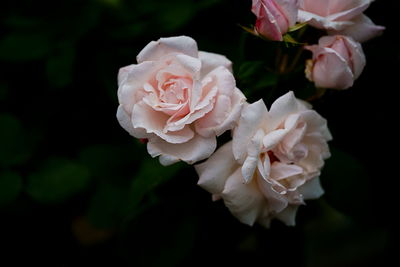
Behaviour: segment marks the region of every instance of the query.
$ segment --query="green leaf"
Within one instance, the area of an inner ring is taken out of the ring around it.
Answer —
[[[240,66],[238,74],[238,79],[245,81],[247,81],[251,80],[253,76],[257,74],[258,72],[264,68],[264,62],[260,61],[249,61],[245,62]]]
[[[96,227],[108,229],[116,227],[121,221],[124,215],[121,213],[121,209],[126,203],[128,192],[128,187],[124,185],[116,184],[109,182],[103,181],[98,184],[97,188],[90,201],[89,206],[86,217],[92,225]]]
[[[130,197],[129,204],[132,209],[141,203],[140,202],[146,194],[152,191],[157,187],[173,178],[177,173],[184,165],[181,163],[177,163],[167,167],[160,165],[159,161],[153,160],[145,160],[142,164],[140,169],[133,180],[130,189]]]
[[[20,175],[14,172],[6,171],[8,172],[4,172],[0,173],[0,207],[12,203],[18,196],[21,190],[22,186],[22,179]]]
[[[82,149],[79,155],[79,159],[81,163],[88,167],[90,171],[94,176],[101,177],[109,177],[114,180],[116,175],[120,174],[126,175],[126,170],[134,171],[133,167],[134,167],[136,162],[140,161],[140,157],[145,153],[145,144],[138,147],[134,145],[134,141],[129,145],[125,144],[121,146],[116,145],[102,144],[94,145],[86,147]]]
[[[358,215],[370,217],[368,204],[371,200],[368,190],[369,186],[368,181],[370,180],[368,172],[361,161],[349,154],[334,147],[331,147],[331,158],[326,161],[326,164],[322,171],[321,177],[321,181],[326,191],[325,196],[329,203],[337,209],[349,215],[356,216]],[[358,197],[353,197],[356,191]]]
[[[305,23],[298,23],[288,29],[288,32],[293,32],[303,28],[303,27],[307,26],[307,22],[303,22]]]
[[[51,159],[45,162],[41,169],[34,173],[28,176],[27,192],[32,198],[39,202],[48,203],[57,203],[65,200],[77,193],[85,189],[90,180],[90,175],[88,169],[84,166],[78,163],[65,159],[60,158],[58,159]]]
[[[159,13],[157,17],[161,26],[168,31],[174,31],[182,27],[188,23],[195,13],[195,7],[191,1],[179,1],[174,6],[169,3],[163,4],[162,8],[163,12]]]
[[[319,216],[307,222],[304,229],[304,235],[307,236],[304,249],[304,255],[307,262],[306,267],[315,267],[324,266],[328,267],[343,266],[369,266],[369,260],[379,257],[384,252],[387,241],[387,232],[382,229],[365,227],[365,223],[358,224],[334,208],[324,201],[318,200],[320,212]]]
[[[21,124],[19,120],[13,116],[8,114],[0,114],[0,166],[6,167],[21,164],[28,160],[32,154],[33,146],[30,142],[30,138],[26,133]]]
[[[283,40],[286,44],[287,45],[304,45],[304,43],[301,43],[297,41],[288,33],[287,33],[283,35]]]
[[[64,87],[70,83],[71,83],[75,58],[75,46],[71,43],[60,43],[50,56],[47,61],[46,68],[46,72],[48,80],[51,86],[58,88]]]
[[[36,60],[41,59],[47,56],[50,48],[50,43],[46,36],[42,34],[38,33],[34,34],[30,33],[13,33],[0,40],[0,60],[19,61],[25,61]]]

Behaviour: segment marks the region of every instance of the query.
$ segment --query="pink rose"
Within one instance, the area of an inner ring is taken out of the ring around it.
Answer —
[[[160,156],[161,164],[168,165],[181,160],[190,164],[208,157],[213,153],[216,147],[216,137],[225,131],[234,127],[245,99],[244,95],[236,87],[235,80],[231,72],[231,63],[225,56],[204,52],[198,52],[197,45],[193,39],[185,36],[162,38],[157,41],[150,42],[137,56],[137,63],[120,69],[118,76],[118,99],[120,104],[117,113],[118,120],[122,127],[134,137],[148,139],[147,147],[149,154],[153,157]]]
[[[366,63],[365,55],[360,44],[351,38],[344,36],[327,36],[320,38],[318,45],[306,46],[305,48],[313,52],[313,56],[312,60],[308,61],[306,69],[306,75],[309,80],[314,82],[317,88],[347,89],[352,86],[354,82],[360,75]]]
[[[299,5],[298,20],[301,22],[305,22],[314,27],[327,30],[331,34],[338,34],[351,36],[354,39],[359,42],[364,42],[382,33],[384,27],[375,25],[369,18],[361,13],[366,10],[372,1],[372,0],[304,0],[300,0]]]
[[[286,33],[290,27],[296,23],[298,8],[297,4],[297,0],[253,0],[252,11],[257,17],[255,29],[258,33],[271,40],[278,41],[283,41],[282,35]]]
[[[195,166],[200,178],[198,184],[212,194],[214,199],[222,198],[230,211],[243,223],[252,225],[256,222],[268,227],[272,219],[276,218],[288,225],[294,225],[296,212],[300,204],[304,204],[304,200],[317,198],[324,194],[319,182],[320,171],[324,164],[324,160],[330,156],[327,141],[331,140],[331,135],[327,127],[326,120],[300,100],[296,99],[293,93],[289,92],[276,100],[268,111],[263,101],[260,100],[243,108],[238,127],[234,130],[233,140],[220,148],[205,162]]]

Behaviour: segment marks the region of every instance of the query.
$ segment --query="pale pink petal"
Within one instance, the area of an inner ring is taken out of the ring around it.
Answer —
[[[213,82],[204,83],[208,86],[218,88],[218,95],[217,95],[213,110],[205,116],[196,122],[196,129],[201,135],[208,136],[212,134],[217,136],[229,129],[232,129],[235,125],[240,113],[242,106],[245,101],[245,97],[236,87],[234,77],[226,68],[218,67],[209,74],[204,80],[207,81],[209,80]]]
[[[319,48],[322,50],[318,50],[314,54],[316,58],[318,58],[317,62],[314,63],[312,74],[312,81],[314,81],[316,86],[322,88],[346,89],[352,86],[354,81],[354,76],[351,69],[348,64],[346,60],[339,54],[335,50],[328,48]]]
[[[147,134],[145,130],[140,128],[134,128],[132,124],[131,118],[126,112],[122,105],[119,105],[118,109],[117,110],[117,117],[118,121],[123,129],[124,129],[131,135],[137,138],[148,138],[152,136],[151,134]]]
[[[282,11],[285,15],[288,22],[289,27],[295,25],[297,19],[298,9],[298,0],[276,0],[277,5],[278,4]]]
[[[352,22],[348,21],[333,21],[327,18],[302,10],[299,10],[298,15],[298,21],[304,23],[302,22],[307,22],[309,25],[319,29],[334,30],[341,30],[347,27],[352,25]]]
[[[261,126],[267,119],[267,115],[268,111],[262,99],[254,103],[247,105],[243,109],[240,117],[238,126],[235,130],[233,136],[233,152],[235,159],[242,163],[244,162],[246,155],[247,149],[247,145],[258,130]]]
[[[256,182],[252,182],[248,184],[243,184],[243,178],[239,167],[227,180],[222,195],[225,204],[232,214],[240,220],[243,224],[253,225],[262,211],[265,204],[265,200],[263,196],[259,190]]]
[[[355,17],[359,15],[369,7],[370,1],[359,1],[363,3],[361,3],[346,10],[342,9],[338,12],[330,15],[329,18],[336,21],[340,21],[351,20]]]
[[[298,188],[298,192],[302,195],[305,200],[310,199],[316,199],[320,197],[324,194],[324,191],[321,186],[319,177],[316,177],[306,182],[305,184]]]
[[[143,88],[144,84],[148,82],[155,73],[157,64],[153,62],[146,62],[136,65],[132,65],[128,66],[128,69],[123,68],[121,69],[120,78],[121,83],[118,89],[118,99],[120,104],[122,104],[126,112],[130,115],[132,111],[134,104],[141,100],[139,96],[141,96],[140,92]]]
[[[286,135],[287,134],[287,130],[283,129],[277,129],[265,135],[265,136],[263,139],[263,144],[265,148],[265,150],[269,150],[274,149],[276,145],[278,145],[281,141]]]
[[[216,137],[206,138],[202,137],[196,134],[192,139],[184,143],[178,144],[174,144],[163,140],[159,138],[150,139],[147,145],[147,149],[149,154],[153,157],[160,156],[160,163],[165,166],[172,164],[181,160],[191,164],[207,158],[215,151],[216,145]]]
[[[135,105],[132,112],[132,124],[134,128],[140,128],[145,129],[147,133],[153,133],[168,142],[175,144],[184,143],[188,141],[194,137],[194,133],[188,126],[179,131],[171,132],[163,132],[166,123],[169,117],[165,114],[161,112],[155,110],[150,107],[142,101],[141,101]]]
[[[255,27],[257,32],[262,35],[269,39],[276,41],[283,41],[282,34],[280,27],[271,10],[264,5],[262,5],[258,14],[255,15],[257,15],[257,19]]]
[[[236,126],[243,106],[246,100],[246,98],[241,91],[237,88],[235,88],[234,93],[231,99],[231,110],[230,112],[223,122],[216,127],[215,128],[215,134],[218,136],[225,132],[227,130],[232,129]]]
[[[284,223],[288,226],[295,226],[295,219],[297,211],[299,206],[297,205],[289,205],[282,211],[277,214],[276,215],[275,217]]]
[[[265,198],[267,198],[270,211],[272,211],[276,213],[280,212],[288,206],[288,200],[285,196],[280,194],[273,190],[271,184],[258,175],[256,180],[259,188]]]
[[[125,82],[131,70],[135,68],[136,66],[136,64],[132,64],[125,67],[120,68],[118,74],[118,87],[121,86],[122,83]]]
[[[202,63],[200,60],[200,59],[185,55],[186,54],[179,54],[175,56],[176,60],[182,65],[184,69],[192,74],[192,79],[199,79],[200,77],[200,71],[202,67]]]
[[[213,194],[219,194],[223,191],[226,180],[239,166],[233,157],[232,148],[232,142],[228,142],[221,147],[208,159],[204,163],[198,164],[194,166],[197,173],[199,177],[198,185],[209,192]]]
[[[205,76],[216,68],[221,66],[226,68],[227,69],[231,72],[232,72],[232,62],[224,56],[219,54],[212,53],[201,51],[200,50],[198,55],[202,65],[201,70],[201,78],[205,77]]]
[[[364,42],[376,37],[382,34],[385,28],[386,27],[376,25],[366,16],[362,14],[352,20],[354,24],[343,29],[344,30],[338,31],[329,31],[328,33],[331,35],[344,35],[352,37],[355,41],[360,42]]]
[[[267,126],[269,131],[276,129],[288,116],[294,113],[298,112],[299,108],[298,102],[294,95],[293,91],[289,91],[289,92],[275,100],[273,104],[271,106],[269,113],[269,118],[270,118],[269,122]]]
[[[232,109],[231,104],[231,99],[226,96],[222,95],[216,98],[216,102],[212,111],[206,114],[206,115],[195,122],[196,131],[203,136],[208,137],[206,136],[217,135],[217,136],[222,133],[219,131],[219,127],[226,119],[229,116]]]
[[[281,194],[285,194],[289,191],[293,191],[297,189],[297,188],[305,183],[305,178],[303,174],[304,170],[300,167],[294,164],[287,164],[279,162],[275,162],[271,165],[270,180],[267,181],[274,182],[272,185],[273,190],[277,191]],[[285,185],[281,183],[281,180],[285,180]],[[275,184],[277,187],[275,188]]]
[[[366,64],[366,58],[360,43],[356,42],[352,39],[350,38],[346,38],[346,45],[348,46],[349,54],[350,52],[352,70],[354,75],[354,79],[357,79],[361,74]]]
[[[198,50],[196,42],[192,38],[185,36],[179,36],[177,37],[161,38],[157,41],[152,41],[138,54],[137,58],[137,62],[140,63],[146,61],[153,61],[158,60],[162,57],[168,54],[174,53],[185,54],[192,57],[197,58],[198,56]]]
[[[242,174],[245,183],[249,183],[252,179],[258,163],[262,146],[262,141],[264,134],[263,130],[259,129],[257,132],[251,140],[247,146],[247,156],[242,166]]]
[[[327,124],[327,120],[325,119],[315,111],[313,110],[306,110],[301,113],[301,115],[302,119],[306,122],[307,126],[307,132],[311,133],[315,133],[315,132],[319,133],[323,136],[326,141],[328,141],[332,140],[332,136],[328,128]]]

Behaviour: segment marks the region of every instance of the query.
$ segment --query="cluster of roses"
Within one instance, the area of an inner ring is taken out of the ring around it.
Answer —
[[[272,40],[278,41],[282,41],[283,37],[291,28],[295,26],[296,22],[305,23],[313,27],[326,31],[328,35],[320,38],[318,45],[306,46],[305,48],[313,52],[313,58],[307,62],[306,75],[309,80],[314,82],[317,87],[323,88],[346,89],[352,86],[354,81],[359,77],[366,63],[365,57],[360,43],[368,40],[382,33],[384,27],[375,25],[368,17],[363,14],[373,0],[253,0],[253,1],[252,11],[257,17],[255,28],[256,33]]]
[[[147,150],[152,157],[158,157],[161,165],[169,165],[181,161],[191,164],[207,159],[194,167],[199,175],[199,185],[211,193],[214,200],[222,199],[232,214],[242,222],[251,225],[257,222],[268,227],[272,219],[276,218],[288,225],[294,225],[297,209],[308,199],[318,198],[323,192],[318,178],[325,159],[330,156],[327,143],[331,138],[326,121],[307,103],[296,98],[293,92],[289,92],[277,99],[268,110],[263,100],[248,104],[244,95],[237,87],[231,68],[232,63],[225,56],[199,51],[196,42],[190,37],[180,36],[160,39],[149,43],[137,56],[137,63],[120,69],[118,76],[118,94],[119,104],[117,118],[122,127],[134,137],[147,140]],[[254,0],[253,10],[258,16],[256,28],[259,33],[278,39],[295,21],[292,12],[298,13],[301,20],[307,20],[311,25],[332,27],[328,30],[350,33],[357,27],[374,27],[366,17],[354,17],[365,9],[365,5],[348,10],[340,10],[343,1],[302,1],[299,12],[292,4],[297,1],[285,0]],[[330,63],[335,56],[344,61],[351,70],[352,80],[359,74],[358,55],[354,53],[359,47],[350,37],[323,37],[319,46],[310,47],[314,53],[314,60],[309,75],[316,83],[324,69],[320,62]],[[217,149],[217,137],[228,130],[232,130],[232,140]],[[336,3],[317,14],[318,2]],[[346,70],[336,64],[332,75],[341,80],[338,73]],[[348,1],[353,4],[370,1]]]

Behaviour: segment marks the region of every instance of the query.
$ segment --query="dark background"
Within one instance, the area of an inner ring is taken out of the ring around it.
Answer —
[[[23,264],[49,266],[220,266],[261,264],[267,266],[381,266],[394,254],[395,204],[395,175],[392,170],[397,161],[390,156],[397,148],[394,114],[398,107],[397,98],[400,51],[395,40],[398,30],[396,1],[376,0],[365,13],[377,24],[387,26],[384,35],[363,45],[367,60],[367,66],[353,88],[346,91],[328,91],[326,95],[313,103],[316,110],[328,119],[334,139],[331,143],[332,157],[327,163],[321,178],[326,193],[320,200],[310,201],[299,210],[296,227],[287,227],[275,221],[269,231],[259,226],[249,227],[238,222],[220,202],[212,203],[209,193],[196,186],[197,176],[192,167],[181,163],[165,168],[147,154],[145,145],[132,138],[119,126],[115,116],[118,103],[116,96],[116,76],[119,68],[135,62],[135,56],[151,40],[184,34],[196,39],[201,50],[224,54],[233,61],[238,84],[252,102],[263,96],[268,105],[278,96],[290,89],[304,97],[315,89],[305,80],[301,65],[293,76],[264,71],[273,67],[277,49],[290,54],[297,49],[263,41],[245,33],[239,26],[254,23],[250,0],[184,0],[156,1],[102,0],[36,1],[5,1],[0,11],[0,240],[0,266],[19,266]]]

